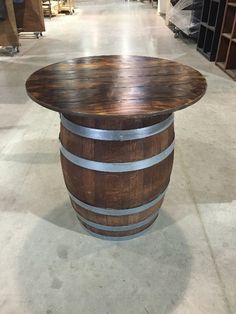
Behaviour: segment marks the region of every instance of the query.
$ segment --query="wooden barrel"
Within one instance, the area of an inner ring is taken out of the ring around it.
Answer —
[[[172,113],[149,118],[111,119],[81,117],[63,114],[61,118],[61,130],[60,134],[61,148],[61,161],[64,178],[70,197],[72,205],[81,223],[90,232],[99,237],[110,239],[126,239],[140,234],[154,222],[158,215],[169,182],[172,169],[174,152],[174,118]]]
[[[98,56],[84,57],[60,62],[41,69],[32,74],[26,83],[27,94],[37,103],[49,109],[57,111],[61,114],[61,162],[66,185],[69,192],[72,204],[82,224],[92,233],[97,236],[112,239],[128,238],[141,233],[151,225],[156,219],[168,185],[173,164],[174,138],[173,112],[187,107],[195,103],[204,95],[206,88],[206,81],[199,72],[187,66],[169,60],[140,56],[121,56]]]

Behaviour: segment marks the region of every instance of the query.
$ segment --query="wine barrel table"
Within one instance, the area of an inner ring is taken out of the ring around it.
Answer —
[[[127,239],[141,234],[154,222],[158,215],[169,182],[172,169],[174,153],[174,121],[173,112],[182,109],[195,103],[204,95],[206,88],[206,81],[200,73],[190,67],[171,61],[157,58],[136,56],[94,56],[74,59],[50,65],[37,71],[30,76],[26,83],[27,93],[32,100],[45,107],[60,113],[61,121],[60,139],[61,145],[61,162],[65,183],[68,190],[71,202],[81,223],[90,233],[101,238],[118,240]]]

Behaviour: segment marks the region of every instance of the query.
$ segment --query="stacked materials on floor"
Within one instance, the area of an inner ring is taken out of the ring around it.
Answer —
[[[42,4],[44,16],[46,17],[50,17],[55,16],[61,13],[61,12],[70,14],[74,13],[75,4],[74,0],[42,0]]]
[[[62,1],[60,0],[52,1],[54,0],[42,0],[43,13],[45,17],[50,17],[58,15],[60,12],[60,6],[62,5]]]
[[[171,0],[170,4],[169,13],[168,11],[169,22],[173,24],[174,25],[177,32],[180,31],[184,33],[188,36],[193,38],[197,38],[200,26],[201,14],[203,4],[203,0]]]

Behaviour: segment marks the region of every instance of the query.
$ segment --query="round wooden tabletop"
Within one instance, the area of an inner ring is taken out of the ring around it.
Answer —
[[[137,56],[97,56],[93,57],[86,57],[69,60],[47,66],[37,71],[30,76],[26,83],[27,94],[37,103],[49,109],[63,113],[82,116],[125,117],[146,117],[170,113],[174,111],[182,109],[195,103],[203,96],[206,90],[206,80],[199,72],[188,66],[173,61],[157,58]]]

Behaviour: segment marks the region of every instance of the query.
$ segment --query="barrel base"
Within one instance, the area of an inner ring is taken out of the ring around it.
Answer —
[[[95,237],[103,240],[114,241],[120,241],[131,240],[143,235],[144,234],[150,229],[157,218],[159,214],[159,210],[151,222],[144,226],[143,227],[128,231],[120,232],[106,231],[97,229],[87,225],[82,220],[81,222],[80,218],[76,212],[77,216],[77,217],[81,225],[86,232],[91,235]]]
[[[159,212],[157,216],[148,226],[147,226],[141,231],[139,231],[133,234],[129,235],[117,236],[113,235],[106,235],[95,232],[90,229],[81,221],[80,220],[78,216],[77,217],[78,221],[79,219],[80,224],[87,234],[92,236],[98,239],[109,241],[123,241],[132,240],[140,237],[145,234],[152,228],[154,223],[159,215]]]

